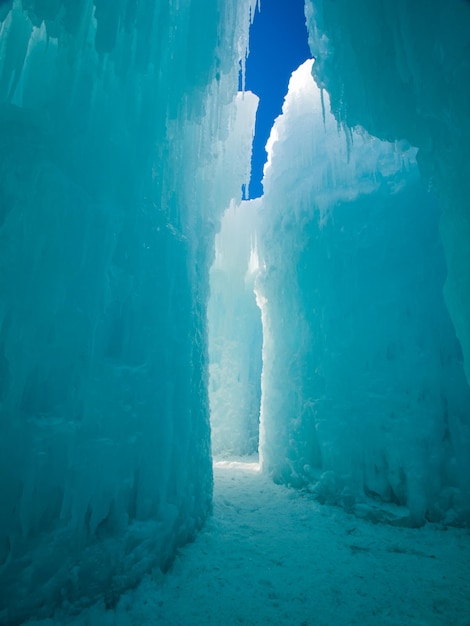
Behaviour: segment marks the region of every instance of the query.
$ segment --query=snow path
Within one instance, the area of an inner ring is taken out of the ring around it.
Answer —
[[[96,606],[67,624],[94,626],[129,626],[162,625],[168,626],[247,625],[344,626],[357,624],[398,625],[435,625],[470,626],[470,533],[464,529],[444,529],[431,525],[419,530],[373,524],[356,518],[337,508],[318,505],[307,495],[273,484],[256,470],[257,466],[225,463],[215,466],[214,513],[194,543],[182,549],[170,573],[147,578],[138,588],[122,597],[116,610],[108,611]],[[48,620],[40,624],[58,624]]]

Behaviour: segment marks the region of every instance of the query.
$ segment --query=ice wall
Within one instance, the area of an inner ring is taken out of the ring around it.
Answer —
[[[192,537],[210,508],[212,483],[207,390],[206,306],[213,239],[221,212],[240,191],[251,154],[238,154],[239,142],[229,138],[237,117],[238,60],[245,52],[252,0],[233,3],[216,0],[173,2],[154,0],[124,1],[17,0],[0,3],[0,285],[0,623],[15,624],[30,616],[50,616],[60,604],[74,611],[103,595],[108,605],[152,567],[167,568],[177,546]]]
[[[208,306],[210,379],[209,392],[211,415],[212,449],[214,456],[236,456],[257,453],[259,432],[262,332],[260,311],[256,303],[254,285],[258,267],[255,227],[257,214],[258,199],[229,207],[223,216],[220,233],[216,235],[215,258],[210,274],[211,293]]]
[[[263,467],[278,481],[307,487],[323,502],[338,503],[360,515],[401,524],[419,525],[427,519],[459,523],[470,520],[470,391],[464,375],[461,350],[441,293],[447,271],[438,231],[439,211],[435,198],[422,185],[415,159],[415,150],[405,143],[389,143],[340,126],[330,112],[328,93],[321,92],[311,77],[311,60],[293,74],[282,114],[276,121],[268,146],[268,159],[264,181],[265,194],[259,212],[259,243],[261,272],[257,282],[258,299],[262,307],[264,340],[260,448]]]
[[[446,302],[465,356],[466,375],[470,381],[470,213],[469,209],[470,183],[470,3],[465,0],[447,2],[419,0],[411,2],[404,0],[362,0],[352,3],[347,0],[306,0],[311,49],[317,60],[314,72],[318,83],[329,91],[334,115],[351,127],[359,125],[375,136],[388,140],[407,140],[419,149],[418,160],[421,173],[429,185],[437,190],[442,211],[441,230],[448,270],[445,291]]]

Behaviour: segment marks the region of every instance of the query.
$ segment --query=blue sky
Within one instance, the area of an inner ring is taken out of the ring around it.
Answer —
[[[275,118],[280,114],[284,98],[286,94],[291,73],[311,55],[308,45],[304,13],[304,0],[261,0],[261,12],[257,12],[250,33],[250,51],[246,66],[246,89],[254,92],[260,99],[256,123],[252,162],[252,174],[249,191],[249,198],[259,197],[262,193],[261,183],[263,168],[266,158],[265,146]]]

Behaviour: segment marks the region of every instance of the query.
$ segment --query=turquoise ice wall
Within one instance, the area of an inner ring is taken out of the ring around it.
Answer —
[[[314,72],[317,80],[330,93],[332,109],[337,118],[351,127],[360,125],[373,135],[385,140],[406,140],[419,149],[418,156],[420,171],[425,183],[437,192],[442,213],[440,230],[444,245],[448,272],[445,287],[446,302],[465,356],[466,376],[470,380],[470,211],[470,153],[470,3],[465,0],[446,2],[419,0],[411,2],[404,0],[362,0],[352,3],[347,0],[306,0],[306,10],[310,27],[310,44],[317,61]]]
[[[177,546],[191,538],[210,509],[212,483],[207,388],[206,303],[214,234],[222,210],[238,195],[251,154],[236,155],[238,145],[226,146],[237,111],[231,103],[237,90],[238,58],[246,49],[250,2],[199,1],[14,0],[0,5],[0,622],[13,624],[31,615],[48,616],[64,601],[77,608],[104,595],[105,603],[113,604],[121,590],[133,585],[152,567],[167,568]]]
[[[461,524],[470,522],[470,390],[465,375],[461,348],[442,294],[447,269],[439,231],[439,205],[422,180],[415,160],[416,151],[409,143],[381,141],[362,130],[339,126],[331,111],[327,92],[322,93],[312,78],[311,60],[293,74],[282,114],[276,121],[270,139],[264,182],[265,193],[258,212],[260,271],[256,287],[262,310],[264,336],[260,447],[263,468],[277,481],[308,489],[319,501],[344,506],[347,510],[376,521],[416,526],[427,520]]]

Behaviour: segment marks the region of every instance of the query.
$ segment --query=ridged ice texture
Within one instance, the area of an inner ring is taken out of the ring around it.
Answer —
[[[437,190],[442,213],[440,230],[444,245],[448,274],[445,287],[446,302],[464,353],[467,378],[470,382],[470,212],[468,199],[470,195],[470,4],[465,0],[449,2],[421,0],[362,0],[352,3],[347,0],[306,0],[311,49],[317,60],[315,72],[316,80],[329,91],[334,115],[350,127],[360,125],[373,135],[388,140],[406,140],[419,148],[418,161],[421,173],[429,185]]]
[[[307,485],[321,501],[340,504],[357,514],[401,524],[420,525],[427,519],[457,523],[470,522],[470,392],[464,373],[461,351],[442,294],[446,271],[438,230],[439,212],[435,199],[422,186],[415,160],[415,150],[403,144],[383,142],[364,133],[343,131],[329,110],[328,94],[321,93],[312,78],[310,60],[293,74],[285,104],[271,134],[259,220],[260,274],[257,284],[258,299],[262,306],[264,339],[260,446],[263,467],[279,481],[299,486]]]
[[[215,243],[216,253],[210,276],[211,291],[208,309],[210,378],[209,393],[211,412],[212,451],[215,457],[254,454],[258,451],[262,356],[262,328],[260,311],[256,303],[254,284],[258,268],[255,229],[258,200],[231,205],[224,214],[221,225],[221,231],[217,234]]]
[[[244,55],[252,2],[227,3],[217,0],[158,1],[17,0],[0,5],[0,623],[14,624],[33,615],[48,616],[62,603],[75,610],[101,596],[112,605],[121,590],[133,585],[152,567],[167,568],[177,546],[192,537],[210,508],[212,483],[207,388],[206,304],[214,235],[221,213],[243,184],[251,154],[239,154],[237,141],[226,142],[235,126],[239,55]]]

